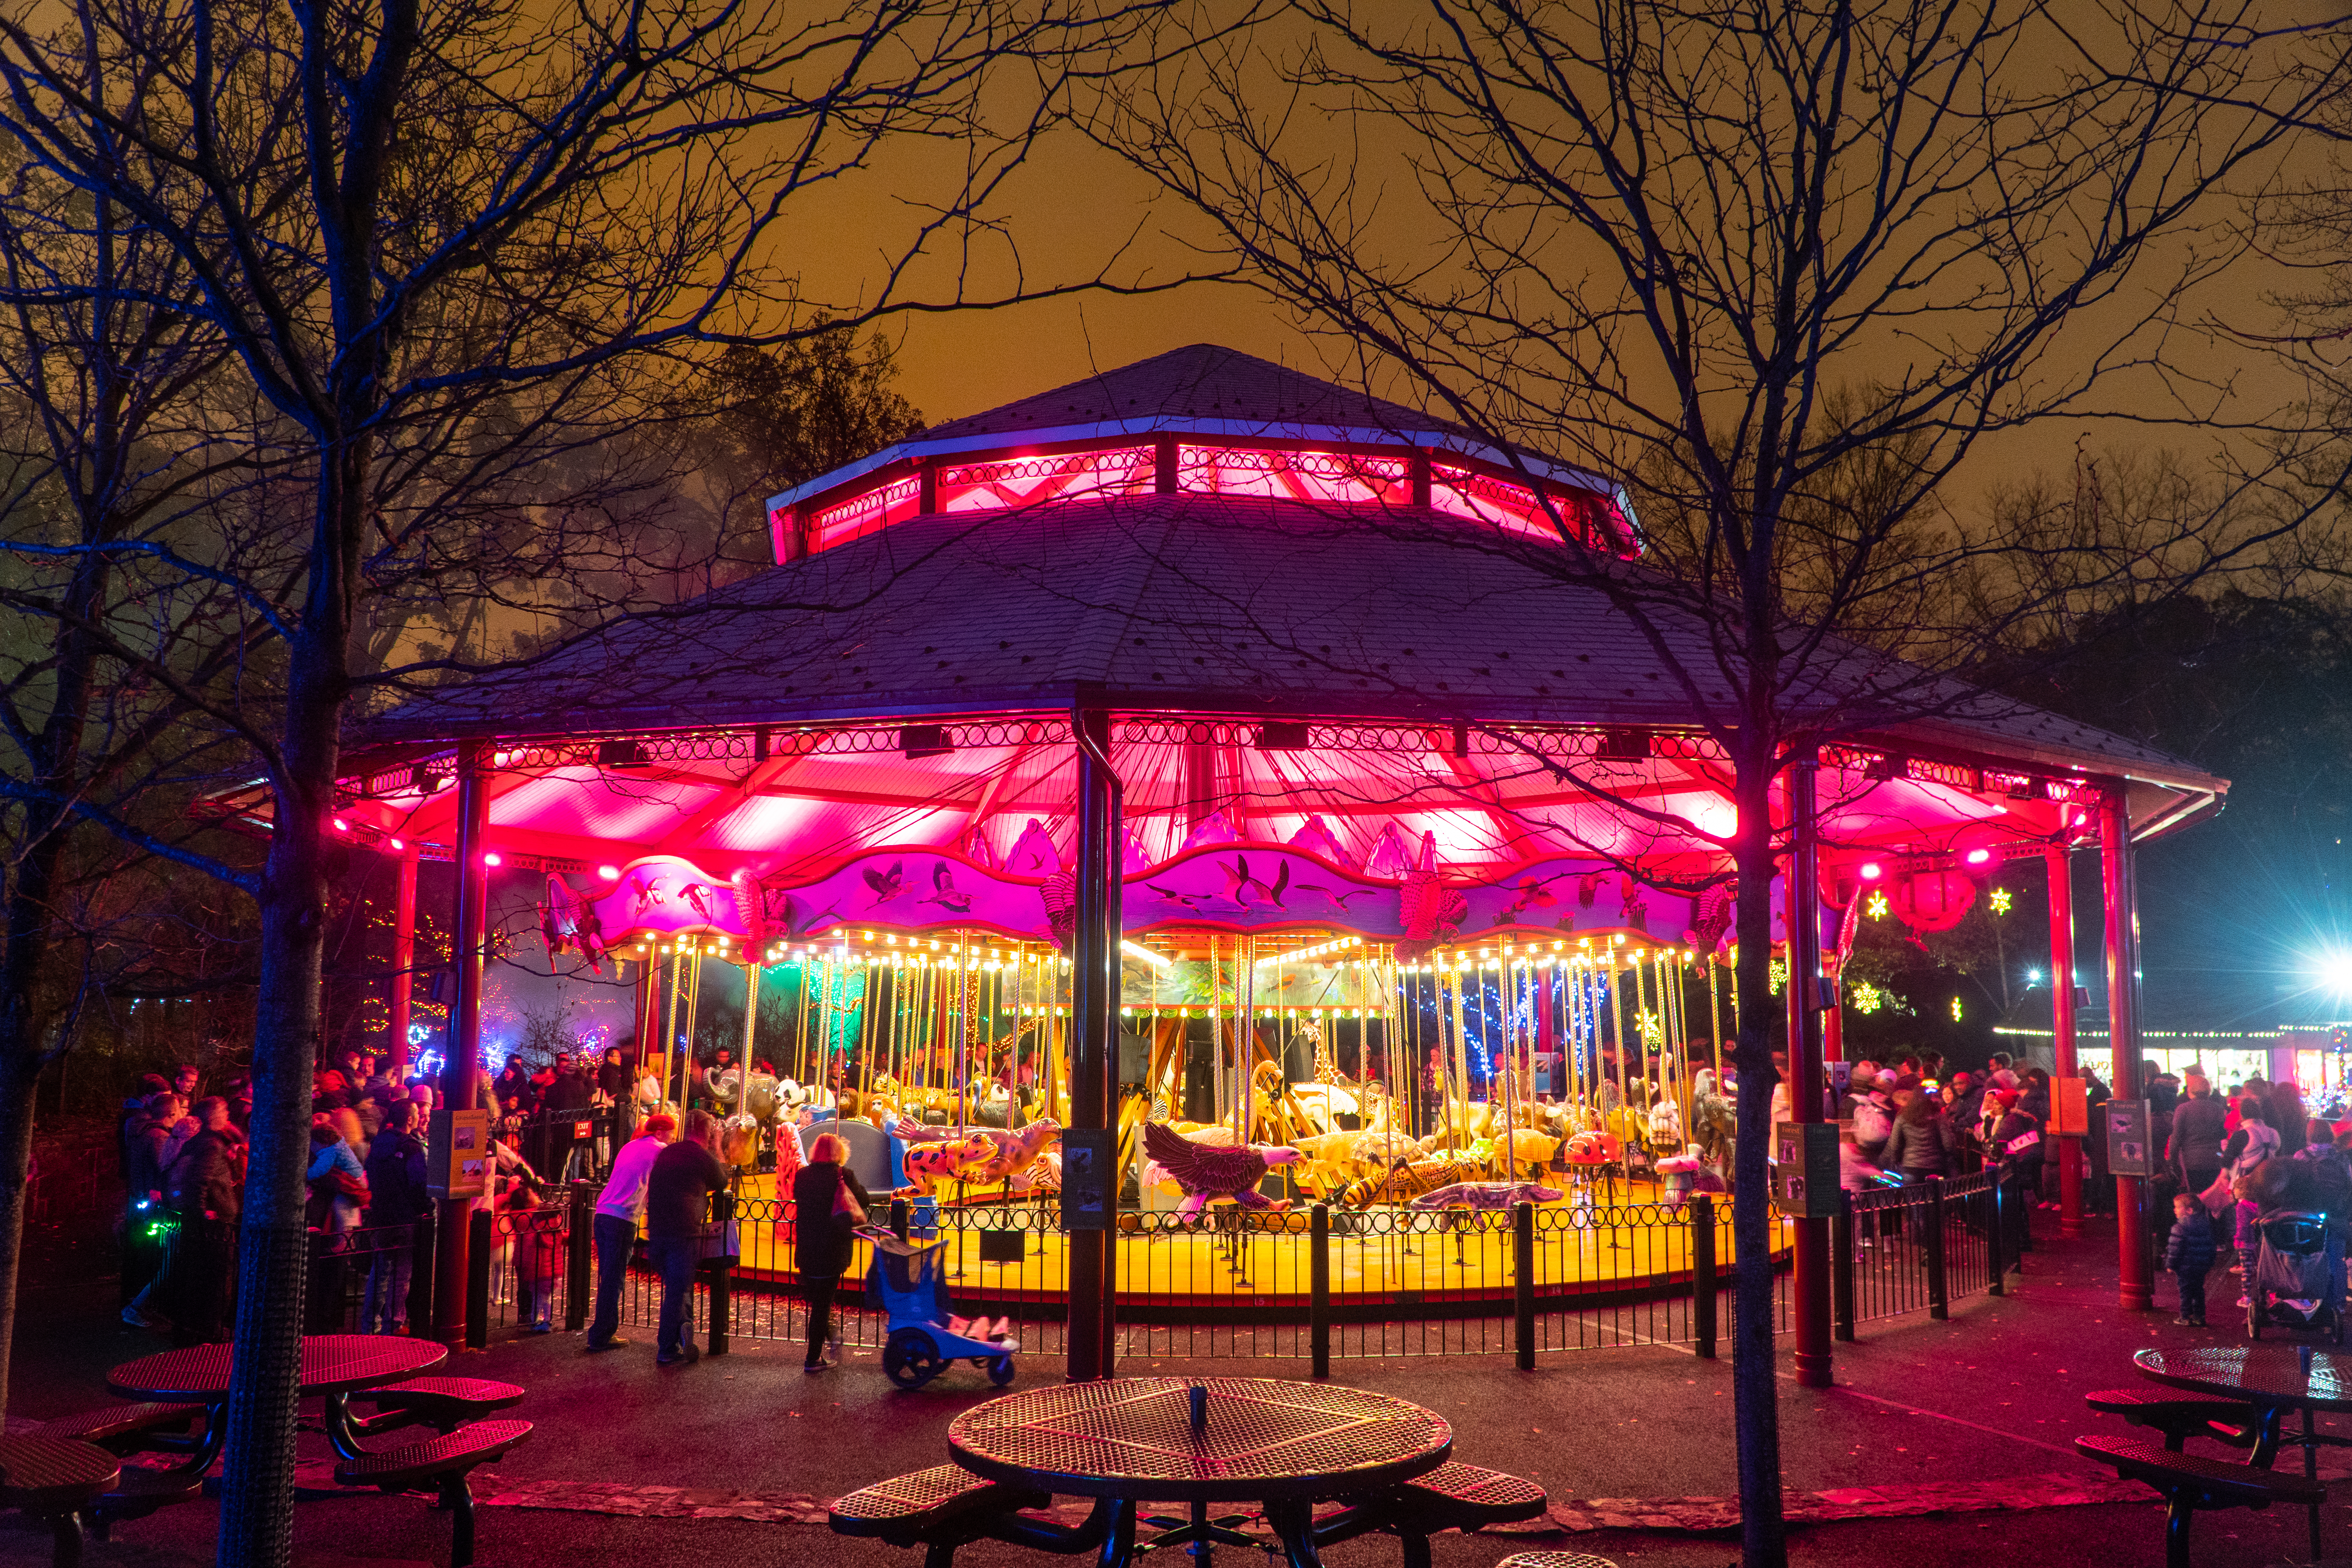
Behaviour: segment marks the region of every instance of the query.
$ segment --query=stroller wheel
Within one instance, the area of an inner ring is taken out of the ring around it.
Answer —
[[[1009,1385],[1015,1376],[1016,1364],[1011,1356],[999,1356],[988,1362],[988,1375],[992,1384],[1001,1387]]]
[[[948,1364],[931,1334],[919,1328],[904,1328],[892,1331],[883,1350],[883,1366],[887,1376],[900,1388],[913,1389],[920,1387],[938,1375]]]

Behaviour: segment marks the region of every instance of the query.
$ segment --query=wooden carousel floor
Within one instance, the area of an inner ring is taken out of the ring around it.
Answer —
[[[1512,1240],[1507,1215],[1478,1215],[1467,1229],[1447,1229],[1436,1216],[1381,1207],[1365,1212],[1333,1211],[1329,1287],[1335,1302],[1389,1297],[1402,1304],[1512,1289]],[[1221,1300],[1256,1304],[1309,1296],[1312,1250],[1305,1205],[1293,1205],[1283,1230],[1234,1232],[1205,1221],[1198,1229],[1151,1229],[1172,1225],[1172,1215],[1134,1215],[1145,1230],[1117,1235],[1117,1288],[1129,1301]],[[1691,1226],[1682,1212],[1655,1207],[1650,1183],[1615,1185],[1616,1207],[1595,1209],[1578,1194],[1538,1209],[1534,1248],[1538,1290],[1550,1294],[1663,1286],[1691,1269]],[[1047,1209],[983,1205],[943,1227],[949,1278],[960,1293],[1060,1297],[1066,1290],[1066,1246]],[[751,1215],[741,1226],[740,1275],[784,1280],[793,1274],[789,1238],[772,1219],[772,1176],[747,1177],[740,1193]],[[1717,1265],[1727,1268],[1733,1255],[1727,1226],[1717,1231]],[[1790,1246],[1790,1228],[1781,1221],[1772,1242],[1776,1257]],[[984,1237],[998,1223],[1020,1234],[1017,1260],[1010,1236]],[[850,1278],[862,1278],[871,1258],[861,1244]],[[983,1259],[984,1246],[1000,1256]]]

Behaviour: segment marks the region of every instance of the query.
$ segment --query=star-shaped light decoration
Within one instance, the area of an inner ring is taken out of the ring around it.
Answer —
[[[1853,984],[1850,992],[1850,1003],[1856,1011],[1864,1015],[1874,1014],[1885,1004],[1885,994],[1868,982],[1861,982]]]
[[[2007,889],[1996,888],[1990,890],[1988,901],[1994,915],[2003,915],[2010,911],[2013,897]]]
[[[1961,998],[1956,995],[1951,1000],[1949,1011],[1952,1021],[1957,1023],[1962,1021],[1963,1016],[1963,1009]]]
[[[1865,904],[1865,912],[1874,920],[1883,919],[1890,910],[1889,901],[1885,892],[1872,892]]]

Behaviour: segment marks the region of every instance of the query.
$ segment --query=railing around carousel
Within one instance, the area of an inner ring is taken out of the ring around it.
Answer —
[[[1310,1363],[1461,1353],[1511,1353],[1530,1368],[1540,1353],[1671,1343],[1712,1357],[1733,1331],[1738,1258],[1729,1198],[1700,1194],[1685,1203],[1570,1203],[1483,1209],[1339,1208],[1319,1204],[1276,1211],[1221,1207],[1193,1218],[1165,1212],[1122,1213],[1113,1240],[1123,1360],[1268,1359]],[[2024,1246],[2027,1205],[1985,1174],[1860,1194],[1832,1227],[1833,1296],[1839,1336],[1852,1340],[1855,1325],[1923,1310],[1941,1318],[1957,1297],[1999,1290]],[[1061,1355],[1066,1315],[1066,1234],[1052,1199],[965,1205],[902,1198],[875,1205],[868,1220],[920,1246],[934,1244],[951,1316],[1009,1321],[1025,1354]],[[807,1337],[789,1198],[724,1196],[687,1306],[688,1332],[721,1348],[731,1338],[800,1343]],[[554,1241],[537,1239],[505,1214],[476,1215],[475,1274],[501,1287],[476,1285],[469,1323],[518,1331],[536,1321],[577,1330],[593,1308],[593,1267],[585,1237],[595,1189],[577,1183],[557,1202]],[[893,1327],[867,1289],[874,1248],[861,1241],[835,1295],[832,1333],[851,1350],[879,1350]],[[1774,1334],[1790,1330],[1790,1224],[1773,1212],[1766,1244]],[[638,1259],[623,1284],[619,1321],[641,1328],[655,1324],[662,1287]],[[560,1248],[558,1274],[548,1287],[548,1247]]]

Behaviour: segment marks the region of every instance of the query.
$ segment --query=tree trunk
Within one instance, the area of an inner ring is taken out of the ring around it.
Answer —
[[[1738,814],[1735,858],[1738,881],[1735,910],[1738,947],[1735,974],[1739,1020],[1735,1055],[1738,1074],[1733,1192],[1734,1289],[1733,1374],[1738,1493],[1741,1506],[1743,1568],[1784,1568],[1786,1562],[1778,1416],[1769,1152],[1773,1090],[1778,1081],[1771,1061],[1769,1026],[1776,1005],[1770,993],[1772,850],[1769,788],[1771,762],[1748,757],[1738,769],[1735,786]]]
[[[234,1369],[216,1560],[222,1568],[287,1568],[292,1558],[294,1447],[307,1274],[304,1176],[310,1156],[309,1125],[320,1024],[327,888],[325,861],[348,675],[353,558],[362,496],[364,447],[352,443],[331,445],[321,456],[317,521],[304,616],[292,644],[271,845],[260,900],[261,953],[254,1061],[250,1159],[240,1226]]]

